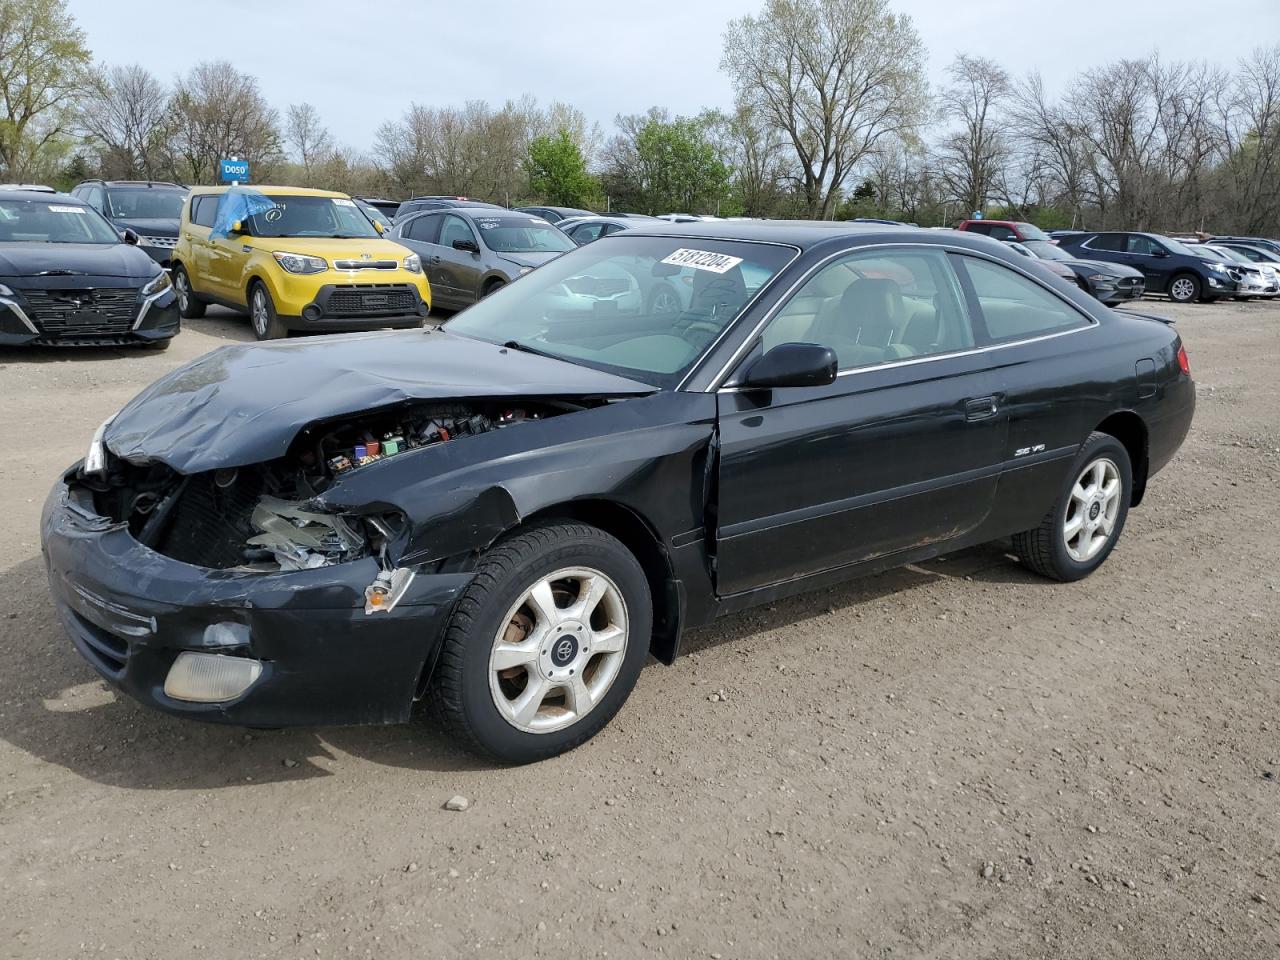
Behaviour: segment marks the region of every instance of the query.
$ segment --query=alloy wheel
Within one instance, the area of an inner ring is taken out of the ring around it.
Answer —
[[[1073,560],[1083,564],[1091,560],[1111,541],[1120,509],[1123,486],[1117,466],[1111,459],[1103,457],[1095,460],[1084,467],[1070,491],[1062,533],[1067,552]]]
[[[669,289],[663,288],[658,290],[654,296],[651,313],[660,315],[674,313],[680,310],[679,297]]]
[[[175,281],[180,310],[187,311],[189,307],[190,291],[185,271],[178,270]]]
[[[599,570],[574,566],[543,576],[527,589],[509,611],[494,641],[489,660],[490,693],[502,717],[515,728],[532,733],[550,733],[575,724],[601,702],[623,666],[628,640],[627,606],[617,585]]]
[[[256,287],[251,299],[251,320],[255,330],[259,336],[265,338],[269,319],[265,293],[260,287]]]
[[[1175,280],[1171,286],[1170,292],[1173,299],[1182,302],[1191,300],[1195,294],[1195,285],[1193,281],[1186,277],[1182,277]]]

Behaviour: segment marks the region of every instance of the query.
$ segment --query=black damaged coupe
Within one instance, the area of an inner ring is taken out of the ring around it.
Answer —
[[[671,663],[685,630],[749,605],[1005,537],[1022,563],[1051,579],[1078,580],[1105,561],[1152,476],[1172,459],[1190,425],[1196,400],[1186,354],[1168,323],[1106,308],[1084,293],[1044,277],[995,240],[958,233],[848,224],[702,223],[638,227],[565,254],[432,330],[349,335],[219,349],[157,381],[97,430],[85,459],[60,477],[43,512],[43,546],[57,612],[77,649],[111,684],[148,704],[182,716],[254,726],[407,721],[418,701],[431,701],[459,741],[499,761],[528,762],[566,751],[597,733],[622,706],[649,654]],[[679,291],[678,298],[646,296],[657,284]]]

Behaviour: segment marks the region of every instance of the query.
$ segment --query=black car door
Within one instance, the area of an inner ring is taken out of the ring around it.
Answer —
[[[977,345],[966,302],[946,253],[935,247],[898,246],[845,253],[818,270],[780,307],[761,333],[761,352],[786,342],[816,342],[835,349],[841,374],[828,386],[754,390],[732,386],[751,359],[718,394],[720,458],[718,479],[717,590],[723,596],[958,537],[980,525],[991,507],[1005,444],[1006,421],[988,353]]]
[[[979,342],[990,344],[996,385],[1008,423],[1004,466],[993,509],[992,528],[1000,533],[1037,526],[1054,501],[1082,441],[1104,415],[1098,408],[1097,391],[1088,389],[1091,382],[1132,376],[1134,368],[1105,371],[1107,352],[1098,349],[1098,324],[1050,284],[1038,282],[996,261],[973,254],[952,255],[969,300]]]

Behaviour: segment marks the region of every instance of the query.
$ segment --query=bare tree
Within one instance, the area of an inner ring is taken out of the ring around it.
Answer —
[[[320,117],[319,113],[313,105],[305,103],[291,105],[287,108],[285,122],[285,137],[302,168],[302,173],[306,186],[313,186],[313,168],[327,159],[333,148],[332,140]]]
[[[995,62],[988,59],[960,54],[948,68],[952,83],[941,91],[940,105],[944,118],[958,123],[958,127],[945,135],[936,153],[937,166],[943,182],[965,212],[982,210],[995,191],[1009,158],[1009,144],[1005,133],[1006,123],[1002,111],[1013,90],[1009,75]]]
[[[725,36],[721,67],[729,74],[737,95],[787,137],[796,159],[795,178],[810,216],[823,219],[831,214],[847,179],[881,141],[891,137],[910,138],[921,119],[926,101],[923,43],[908,17],[891,14],[887,0],[768,0],[761,14],[731,21]]]
[[[143,67],[137,64],[100,69],[91,74],[89,91],[80,104],[79,122],[84,131],[100,145],[100,164],[102,175],[117,179],[155,179],[162,176],[166,159],[164,153],[169,95],[163,84]]]
[[[6,177],[20,180],[33,171],[44,153],[68,133],[73,123],[75,99],[84,91],[91,56],[84,44],[84,34],[76,25],[63,0],[0,0],[0,169]]]
[[[1267,48],[1260,48],[1240,62],[1228,108],[1224,136],[1227,158],[1220,171],[1221,202],[1228,212],[1234,229],[1250,235],[1275,235],[1280,232],[1280,48],[1280,44]]]
[[[259,91],[256,79],[238,71],[227,61],[207,61],[198,64],[176,83],[170,111],[171,138],[170,145],[179,176],[188,182],[208,182],[213,179],[219,159],[230,156],[246,158],[260,170],[259,177],[282,156],[277,112],[270,107]]]

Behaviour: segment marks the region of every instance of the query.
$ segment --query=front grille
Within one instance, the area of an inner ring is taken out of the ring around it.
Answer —
[[[19,290],[27,304],[27,314],[46,337],[67,335],[81,337],[117,336],[129,332],[136,318],[138,290],[133,288],[109,288],[105,289]]]
[[[99,627],[68,607],[65,612],[77,628],[75,633],[82,643],[81,652],[102,672],[109,676],[116,677],[123,673],[128,654],[128,642]]]
[[[194,475],[186,481],[186,488],[180,493],[157,551],[180,562],[212,568],[228,568],[243,562],[243,543],[256,532],[248,521],[263,492],[262,478],[256,471],[240,470],[235,482],[224,488],[217,486],[212,473]]]
[[[1140,278],[1122,278],[1119,282],[1118,286],[1125,288],[1131,288],[1144,283],[1144,281]]]
[[[334,260],[333,265],[336,270],[347,271],[372,270],[396,270],[400,264],[393,260]]]
[[[325,315],[331,317],[356,317],[411,314],[417,312],[419,300],[415,289],[407,285],[380,285],[334,286],[325,305]]]
[[[177,246],[177,237],[155,236],[140,236],[140,245],[159,248],[173,249]]]

